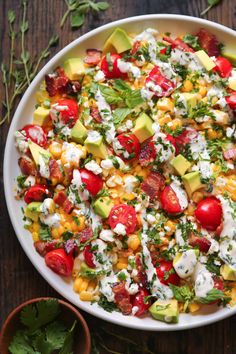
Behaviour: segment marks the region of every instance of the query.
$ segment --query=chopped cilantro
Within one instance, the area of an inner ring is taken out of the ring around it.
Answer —
[[[105,296],[102,295],[99,300],[98,303],[98,305],[104,309],[105,311],[110,312],[110,313],[114,311],[118,311],[116,304],[113,302],[108,302],[108,301]]]

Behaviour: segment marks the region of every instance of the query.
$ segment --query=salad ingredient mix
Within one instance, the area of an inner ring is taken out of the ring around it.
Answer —
[[[37,252],[45,258],[46,265],[59,275],[73,278],[74,288],[81,300],[95,302],[108,311],[121,311],[124,315],[145,316],[149,312],[153,318],[170,323],[178,322],[179,312],[197,312],[205,304],[234,305],[236,273],[236,243],[235,239],[236,181],[235,172],[236,150],[235,142],[236,136],[235,113],[236,107],[236,56],[225,49],[213,34],[202,28],[195,34],[187,34],[177,37],[169,33],[159,33],[157,29],[148,28],[139,34],[129,34],[117,27],[104,44],[103,50],[88,49],[85,57],[70,58],[46,77],[37,94],[37,103],[32,122],[15,132],[16,145],[20,153],[19,166],[22,174],[17,178],[18,186],[17,199],[24,199],[25,204],[23,208],[25,227],[31,232]]]

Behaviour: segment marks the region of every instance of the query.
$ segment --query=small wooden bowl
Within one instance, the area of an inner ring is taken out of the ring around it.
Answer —
[[[78,310],[70,304],[62,300],[57,299],[60,305],[61,310],[61,314],[60,316],[65,324],[65,325],[72,326],[73,322],[77,319],[77,325],[74,338],[74,354],[90,354],[91,346],[91,342],[90,333],[87,324],[82,316]],[[14,335],[15,335],[16,331],[22,327],[20,320],[20,312],[26,305],[33,304],[40,301],[45,300],[52,299],[48,297],[42,297],[29,300],[23,303],[17,307],[10,313],[5,321],[1,330],[0,337],[0,354],[9,354],[8,348]]]

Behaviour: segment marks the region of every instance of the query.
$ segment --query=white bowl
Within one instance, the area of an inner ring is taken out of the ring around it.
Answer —
[[[185,32],[193,33],[202,27],[208,29],[216,35],[218,39],[229,47],[235,46],[236,36],[236,32],[221,25],[201,19],[186,16],[162,14],[164,15],[148,15],[129,18],[110,23],[86,34],[69,44],[57,54],[46,64],[33,81],[25,93],[15,113],[10,127],[6,144],[4,160],[4,178],[5,196],[10,217],[17,236],[25,252],[35,267],[50,285],[64,297],[78,307],[87,312],[103,319],[120,325],[143,330],[163,331],[182,330],[205,325],[222,319],[236,313],[236,307],[231,309],[225,308],[219,308],[212,306],[206,306],[201,314],[192,315],[190,314],[181,314],[180,319],[178,324],[168,324],[160,322],[148,317],[142,319],[132,316],[125,316],[120,313],[109,313],[100,308],[95,304],[80,301],[79,296],[73,290],[72,282],[67,282],[47,268],[42,257],[35,251],[30,233],[24,229],[22,220],[21,203],[14,198],[14,189],[16,185],[16,178],[20,171],[17,162],[19,157],[14,144],[14,132],[26,124],[31,122],[35,104],[35,95],[45,74],[51,71],[66,59],[78,55],[84,55],[87,48],[102,48],[103,43],[115,27],[119,26],[130,32],[139,33],[144,29],[150,27],[156,28],[161,32],[170,32],[177,35],[187,33]]]

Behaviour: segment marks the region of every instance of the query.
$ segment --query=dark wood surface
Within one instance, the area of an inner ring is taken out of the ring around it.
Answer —
[[[156,13],[172,13],[199,16],[200,11],[207,6],[207,0],[110,0],[110,9],[97,17],[90,15],[82,29],[71,31],[68,22],[62,31],[59,27],[59,22],[65,10],[65,4],[63,0],[29,0],[29,20],[30,30],[27,36],[27,47],[32,55],[38,53],[46,44],[51,35],[56,32],[60,37],[59,45],[52,51],[52,55],[74,39],[94,28],[114,20],[136,15]],[[0,326],[7,315],[15,306],[28,299],[40,296],[59,296],[36,271],[22,250],[10,222],[4,199],[2,176],[2,163],[6,137],[9,126],[6,124],[0,127],[0,138],[1,148],[0,152],[1,170],[0,222]],[[119,335],[125,336],[139,343],[143,341],[152,352],[158,354],[183,354],[188,353],[195,354],[231,354],[236,353],[236,316],[205,327],[180,332],[156,333],[131,330],[110,324],[84,313],[86,319],[91,330],[102,327]],[[9,39],[7,29],[6,13],[11,7],[18,13],[21,5],[19,0],[0,0],[0,60],[8,60],[9,46]],[[236,29],[236,0],[223,0],[221,4],[210,11],[206,18]],[[113,353],[118,352],[124,354],[128,353],[126,343],[121,339],[114,339],[107,334],[103,336],[103,345],[114,349]],[[2,101],[3,89],[0,81],[0,101]],[[105,349],[100,353],[109,353]],[[16,43],[19,50],[20,43]],[[136,354],[137,350],[131,352]]]

